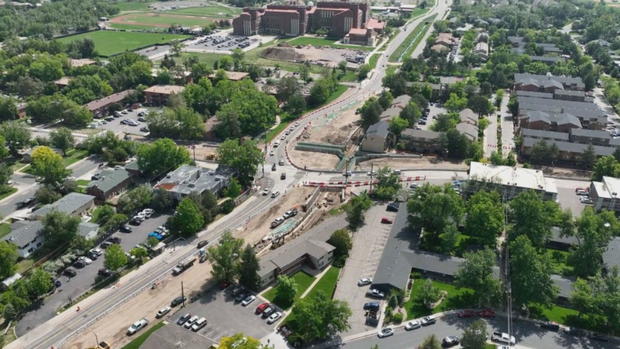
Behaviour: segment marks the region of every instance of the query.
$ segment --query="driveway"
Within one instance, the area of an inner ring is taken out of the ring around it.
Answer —
[[[483,143],[484,147],[483,152],[484,150],[484,157],[489,158],[493,152],[497,151],[498,144],[497,133],[498,127],[497,116],[494,112],[493,114],[485,116],[489,121],[489,125],[484,131],[484,139]]]
[[[433,334],[441,341],[444,337],[449,335],[462,336],[464,330],[474,319],[460,319],[452,315],[438,320],[435,325],[424,327],[408,332],[401,328],[396,329],[394,336],[380,339],[374,334],[363,338],[346,342],[345,349],[367,349],[376,344],[382,349],[398,349],[415,348],[422,343],[424,339]],[[603,349],[617,348],[617,343],[609,343],[593,342],[586,338],[574,337],[561,332],[555,332],[544,330],[537,326],[533,322],[513,319],[513,333],[517,342],[516,348],[572,349],[591,348]],[[506,331],[506,318],[499,317],[488,321],[488,333],[495,331]]]
[[[229,292],[231,288],[223,292],[216,288],[210,290],[200,299],[193,303],[187,303],[186,307],[169,316],[170,324],[162,328],[149,338],[141,348],[146,349],[174,349],[178,348],[193,349],[208,348],[211,344],[218,343],[221,337],[228,337],[240,332],[259,339],[273,331],[274,325],[269,325],[261,317],[254,314],[255,308],[261,302],[259,298],[245,308],[239,303],[235,303]],[[207,318],[207,325],[196,333],[176,325],[177,318],[187,313]]]
[[[386,204],[374,206],[367,211],[366,216],[366,224],[353,234],[353,246],[350,252],[350,255],[343,269],[336,289],[334,298],[348,302],[352,311],[352,315],[349,320],[351,327],[347,334],[352,334],[367,331],[375,327],[365,325],[365,312],[362,307],[364,303],[375,300],[366,296],[369,286],[358,287],[357,282],[360,278],[365,277],[372,278],[376,271],[384,247],[387,241],[391,226],[390,224],[380,224],[381,217],[387,217],[394,220],[395,213],[386,211]]]
[[[76,269],[77,273],[76,277],[70,278],[63,276],[57,278],[63,283],[54,293],[45,299],[41,307],[28,313],[17,323],[16,330],[18,336],[23,334],[55,316],[58,309],[68,303],[88,290],[94,285],[98,270],[104,267],[104,256],[102,255],[91,264],[81,269]],[[169,216],[167,215],[162,215],[144,221],[141,225],[133,228],[133,232],[128,234],[124,233],[116,232],[111,236],[116,236],[121,238],[121,245],[125,251],[129,251],[139,243],[143,243],[146,240],[148,233],[152,232],[156,227],[163,224]]]

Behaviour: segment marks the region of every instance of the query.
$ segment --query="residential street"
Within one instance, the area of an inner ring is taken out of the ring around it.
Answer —
[[[494,113],[491,115],[484,116],[489,120],[489,125],[484,131],[484,139],[483,143],[484,151],[484,157],[489,159],[493,152],[498,150],[497,130],[498,130],[497,115]]]
[[[505,158],[511,151],[515,150],[515,144],[514,140],[515,136],[514,131],[514,126],[513,119],[512,115],[508,109],[508,104],[510,96],[509,93],[504,93],[500,107],[499,114],[501,118],[501,130],[502,150],[502,154]]]

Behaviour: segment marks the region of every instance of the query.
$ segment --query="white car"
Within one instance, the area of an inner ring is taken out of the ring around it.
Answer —
[[[378,332],[378,337],[381,338],[392,336],[394,334],[394,330],[390,327],[385,327]]]
[[[270,189],[263,189],[262,194],[264,196],[268,195],[270,191],[268,190]]]
[[[185,322],[183,326],[188,329],[192,327],[191,326],[200,318],[197,316],[192,316],[189,320]]]
[[[158,318],[160,318],[167,314],[172,309],[168,306],[167,306],[159,310],[158,311],[155,317]]]
[[[374,298],[383,299],[385,296],[386,295],[382,292],[376,289],[370,289],[367,294],[372,297]]]
[[[199,319],[192,325],[191,330],[195,332],[199,331],[199,330],[205,326],[206,326],[207,322],[206,318],[202,317]]]
[[[513,345],[516,344],[516,340],[514,336],[510,336],[508,333],[500,332],[493,332],[491,339],[496,342]]]
[[[246,306],[250,304],[257,299],[255,295],[251,295],[247,297],[240,303],[244,306]]]
[[[416,320],[412,320],[414,321],[409,321],[405,326],[405,330],[409,331],[415,329],[422,327],[420,321]]]
[[[361,286],[365,286],[370,284],[372,283],[372,279],[370,278],[360,278],[362,279],[358,280],[357,285],[361,287]]]
[[[81,256],[83,257],[79,257],[79,260],[83,261],[84,264],[89,265],[93,262],[92,259],[88,258],[89,257]]]
[[[149,322],[148,321],[146,318],[142,318],[134,323],[129,327],[127,331],[127,335],[132,335],[134,334],[143,328],[147,326]]]
[[[279,191],[276,191],[271,194],[271,198],[275,198],[280,195]]]
[[[282,315],[282,313],[280,312],[275,312],[268,317],[267,322],[269,324],[271,324],[278,320]]]

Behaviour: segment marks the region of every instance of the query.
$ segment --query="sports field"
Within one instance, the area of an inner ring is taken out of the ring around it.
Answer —
[[[64,37],[57,40],[63,42],[68,42],[87,38],[93,40],[97,52],[102,56],[110,56],[127,51],[132,51],[144,47],[156,44],[163,44],[168,43],[174,40],[188,38],[188,35],[156,33],[132,32],[102,31],[95,31]]]
[[[213,20],[212,18],[194,16],[150,12],[146,13],[132,13],[119,16],[112,18],[110,21],[113,26],[117,24],[124,24],[144,26],[167,28],[173,25],[186,26],[190,27],[197,26],[204,26]]]

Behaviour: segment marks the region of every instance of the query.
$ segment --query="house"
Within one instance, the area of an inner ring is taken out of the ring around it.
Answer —
[[[91,59],[69,59],[69,65],[73,68],[78,68],[84,66],[92,65],[96,64],[96,61]]]
[[[573,129],[580,129],[582,126],[581,122],[578,117],[567,112],[561,113],[557,113],[534,110],[527,110],[519,117],[519,127],[540,130],[562,132],[568,133]]]
[[[474,46],[473,51],[473,53],[477,55],[484,61],[488,60],[489,52],[489,45],[485,42],[479,42]]]
[[[478,137],[478,127],[468,122],[460,122],[455,127],[457,131],[468,138],[469,140],[473,142],[477,141]]]
[[[584,83],[580,77],[572,77],[562,76],[544,75],[524,73],[514,73],[514,89],[517,90],[538,91],[543,92],[553,92],[556,90],[572,90],[583,91],[585,87]]]
[[[404,94],[393,99],[391,105],[392,108],[398,108],[403,109],[409,104],[411,100],[411,96]]]
[[[64,76],[59,79],[54,81],[54,85],[61,89],[69,85],[69,84],[73,78],[71,77]]]
[[[590,144],[604,146],[608,146],[612,144],[612,139],[611,135],[608,131],[604,130],[597,130],[581,129],[577,128],[570,131],[570,140],[575,143]]]
[[[558,191],[554,180],[550,178],[546,178],[540,170],[485,164],[478,162],[471,162],[468,177],[468,182],[466,189],[466,193],[474,193],[479,190],[486,188],[490,188],[498,191],[503,196],[505,200],[510,200],[522,192],[530,190],[538,193],[543,199],[556,201]]]
[[[22,276],[20,273],[16,273],[9,277],[8,277],[2,281],[0,289],[5,290],[9,288],[14,283],[22,278]]]
[[[343,39],[343,43],[350,44],[372,46],[374,45],[374,31],[370,29],[366,28],[351,28],[348,32]]]
[[[589,189],[590,197],[593,202],[593,205],[596,210],[604,209],[620,212],[620,178],[611,177],[607,176],[603,176],[602,181],[592,181]]]
[[[440,53],[445,52],[449,52],[450,50],[450,48],[444,45],[440,44],[433,44],[430,49],[435,52]]]
[[[18,255],[22,258],[28,258],[34,251],[42,246],[44,241],[43,235],[41,233],[43,226],[42,222],[37,220],[38,221],[17,221],[12,224],[10,233],[3,237],[3,240],[10,242],[16,246]]]
[[[232,177],[232,171],[222,167],[218,167],[216,171],[209,169],[185,164],[173,171],[169,173],[156,184],[154,188],[159,188],[164,189],[172,193],[178,200],[188,195],[193,194],[201,195],[208,191],[213,194],[217,194],[224,188],[228,186]]]
[[[573,247],[577,245],[579,241],[575,236],[563,236],[561,233],[561,229],[557,227],[552,227],[551,230],[552,233],[546,244],[547,247],[553,249],[565,251],[569,251]]]
[[[546,140],[545,142],[550,146],[554,145],[558,150],[558,159],[569,161],[578,161],[583,153],[591,146],[589,144],[585,144],[562,141],[554,140]],[[524,137],[521,147],[521,153],[524,155],[529,155],[533,147],[543,140],[528,137]],[[592,149],[596,156],[600,156],[613,155],[616,147],[592,145]]]
[[[520,131],[522,138],[531,138],[539,140],[552,141],[569,141],[569,133],[542,130],[525,128],[521,128]]]
[[[270,252],[261,258],[259,262],[260,268],[258,272],[263,287],[268,285],[275,281],[279,275],[290,275],[305,267],[320,271],[326,268],[333,260],[334,247],[327,242],[334,230],[345,228],[347,223],[340,217],[331,217],[315,226],[305,233],[293,240]]]
[[[620,269],[620,237],[614,237],[609,243],[602,257],[603,259],[604,268],[608,271],[615,267]]]
[[[385,22],[378,19],[372,18],[370,18],[366,24],[366,28],[371,30],[378,34],[383,33],[385,26]]]
[[[459,116],[461,124],[462,123],[467,123],[473,125],[477,125],[478,123],[478,115],[472,110],[468,108],[466,108],[459,112]]]
[[[105,169],[101,171],[99,179],[90,182],[86,189],[86,193],[95,196],[97,201],[103,202],[119,194],[127,188],[132,182],[133,174],[124,168],[119,166],[114,168]]]
[[[389,124],[386,120],[382,120],[372,125],[367,129],[366,134],[361,144],[360,149],[365,152],[383,153],[387,146],[387,142],[389,134]]]
[[[183,92],[185,87],[176,85],[154,85],[144,90],[144,95],[146,104],[153,105],[165,105],[172,94],[179,94]]]
[[[436,39],[435,41],[435,45],[440,45],[444,46],[449,49],[458,43],[458,39],[453,36],[452,33],[447,33],[443,32],[438,34]]]
[[[563,113],[570,119],[566,120],[576,125],[573,118],[569,116],[574,116],[578,118],[581,125],[580,128],[597,129],[603,129],[607,122],[607,114],[597,105],[591,102],[584,102],[564,100],[522,96],[517,96],[518,108],[519,106],[518,115],[519,119],[527,118],[529,111],[543,112],[552,116],[549,117],[556,118],[551,114],[559,114],[561,119],[564,119]],[[525,126],[529,128],[534,128],[532,127]]]
[[[131,96],[135,93],[135,90],[125,90],[120,92],[107,96],[103,98],[92,101],[84,105],[85,108],[92,112],[94,116],[100,116],[107,115],[111,106],[116,105],[122,104],[125,99]]]
[[[71,215],[82,215],[94,207],[95,196],[74,192],[72,192],[53,203],[45,205],[35,211],[30,215],[29,219],[33,220],[42,219],[44,216],[53,211],[57,211]]]
[[[442,133],[428,130],[418,130],[409,128],[401,131],[401,140],[404,142],[407,149],[413,151],[423,153],[435,153],[441,151],[441,147],[440,140]]]

